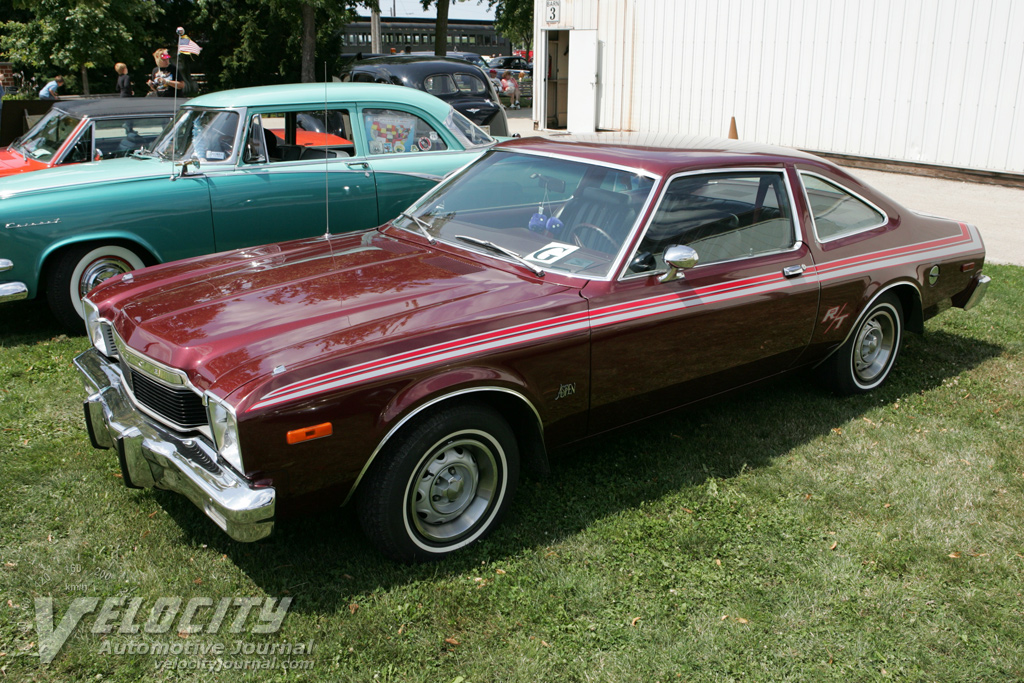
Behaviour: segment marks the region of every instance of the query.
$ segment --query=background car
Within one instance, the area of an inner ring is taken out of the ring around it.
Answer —
[[[923,332],[924,321],[949,307],[972,308],[985,294],[984,246],[974,226],[910,212],[826,161],[794,150],[742,143],[665,136],[576,143],[532,138],[504,143],[432,190],[393,221],[375,230],[269,245],[159,266],[107,282],[86,297],[92,348],[75,360],[88,388],[85,410],[94,446],[116,448],[125,484],[182,492],[233,538],[252,541],[270,534],[277,514],[308,498],[354,503],[367,536],[385,555],[401,561],[437,559],[474,543],[493,529],[510,506],[521,467],[545,471],[550,450],[743,386],[812,367],[837,393],[863,393],[879,387],[892,372],[907,330]]]
[[[495,57],[488,61],[487,66],[490,69],[497,69],[499,77],[503,71],[508,70],[515,72],[523,72],[532,75],[533,71],[533,64],[522,57],[515,55],[510,56],[501,56]]]
[[[392,218],[450,171],[465,165],[495,141],[445,102],[414,89],[370,84],[331,83],[270,86],[214,93],[191,100],[151,150],[131,157],[13,177],[0,181],[6,229],[0,231],[0,301],[34,297],[43,291],[54,314],[70,329],[81,328],[81,296],[106,278],[150,264],[265,242],[373,227]]]
[[[135,150],[152,144],[174,114],[176,108],[187,100],[168,98],[108,98],[60,100],[25,134],[0,151],[0,177],[67,164],[127,156]]]
[[[498,93],[488,76],[481,70],[460,59],[451,59],[428,56],[394,55],[366,59],[349,63],[341,73],[341,80],[345,82],[388,83],[416,88],[442,99],[492,135],[501,137],[508,136],[507,117],[498,97]]]
[[[485,61],[481,55],[473,52],[447,51],[444,57],[462,60],[486,70],[487,66],[487,61]],[[436,56],[433,52],[421,51],[411,52],[412,55],[417,56],[433,57]]]

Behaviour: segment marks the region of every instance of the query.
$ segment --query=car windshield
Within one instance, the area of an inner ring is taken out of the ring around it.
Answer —
[[[633,171],[591,163],[497,150],[490,152],[427,195],[393,223],[400,228],[465,248],[527,262],[529,268],[598,278],[607,276],[624,248],[652,192],[656,178]]]
[[[453,108],[445,121],[445,126],[454,133],[465,149],[481,147],[493,144],[495,140],[466,117]]]
[[[12,146],[27,157],[42,161],[51,161],[54,155],[80,123],[81,119],[69,116],[62,112],[52,109],[41,119],[23,136],[14,142]]]
[[[204,161],[215,162],[228,160],[232,157],[238,128],[239,116],[237,112],[222,110],[182,109],[169,127],[165,128],[153,149],[161,157],[167,159],[189,159],[194,154]]]

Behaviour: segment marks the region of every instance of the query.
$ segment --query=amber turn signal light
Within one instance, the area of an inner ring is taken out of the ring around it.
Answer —
[[[292,445],[315,439],[331,436],[333,433],[332,423],[328,422],[313,426],[289,431],[286,434],[288,444]]]

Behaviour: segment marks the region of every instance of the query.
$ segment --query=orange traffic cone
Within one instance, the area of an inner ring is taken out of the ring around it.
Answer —
[[[737,129],[736,120],[734,116],[731,119],[730,127],[728,135],[729,139],[734,139],[738,140],[738,133]]]

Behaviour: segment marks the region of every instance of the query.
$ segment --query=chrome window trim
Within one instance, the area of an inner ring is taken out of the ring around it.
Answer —
[[[205,394],[192,384],[184,372],[153,360],[127,346],[114,327],[104,318],[99,318],[97,323],[110,325],[111,330],[118,353],[118,360],[128,364],[154,381],[174,389],[187,389],[195,393],[202,400],[205,407]],[[199,432],[213,444],[212,430],[209,424],[197,427],[188,427],[175,423],[147,408],[139,402],[135,395],[132,383],[124,377],[119,363],[114,365],[122,376],[124,388],[132,403],[136,409],[162,424],[180,433]],[[134,357],[176,376],[181,380],[181,384],[175,384],[165,381],[149,372],[144,368],[132,362],[130,356]]]
[[[537,424],[543,439],[544,424],[537,408],[526,396],[519,392],[509,388],[492,386],[480,386],[453,391],[434,398],[411,411],[392,426],[378,444],[358,474],[356,479],[341,506],[347,505],[354,494],[366,473],[374,462],[377,456],[388,442],[404,425],[430,407],[440,402],[460,396],[472,393],[487,392],[497,392],[511,395],[521,400],[530,408],[537,420]]]
[[[872,202],[861,195],[835,180],[815,172],[796,169],[801,181],[801,187],[810,217],[815,240],[820,244],[825,244],[876,229],[885,225],[890,221],[888,214]],[[881,222],[870,226],[823,239],[819,235],[814,214],[803,178],[805,175],[817,178],[828,184],[836,187],[857,199],[876,211],[882,216]]]
[[[657,204],[651,212],[649,219],[638,239],[634,250],[623,264],[617,281],[623,282],[665,273],[666,269],[662,269],[640,273],[632,273],[628,271],[629,264],[643,240],[672,182],[681,177],[699,175],[710,175],[726,173],[775,173],[782,176],[790,204],[791,222],[793,227],[794,243],[790,248],[764,252],[749,256],[707,263],[698,262],[694,269],[706,266],[738,262],[775,254],[784,254],[798,251],[804,242],[804,236],[795,209],[795,196],[787,167],[735,167],[693,170],[676,173],[669,176],[663,186],[662,192],[657,199]]]

